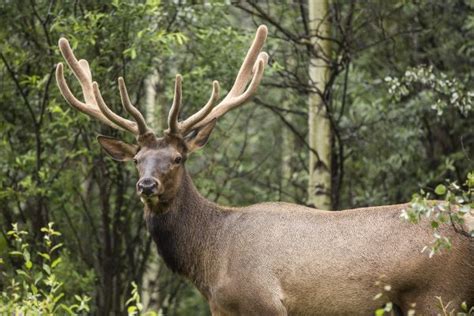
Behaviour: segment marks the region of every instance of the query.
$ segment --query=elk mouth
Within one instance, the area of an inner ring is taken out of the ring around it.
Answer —
[[[142,193],[138,193],[139,196],[142,203],[146,204],[150,204],[154,205],[158,204],[161,198],[161,195],[157,193],[147,194]]]

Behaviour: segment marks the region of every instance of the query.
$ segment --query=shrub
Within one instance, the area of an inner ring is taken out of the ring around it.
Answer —
[[[17,224],[12,224],[12,229],[6,233],[10,241],[9,261],[13,264],[6,266],[2,274],[2,282],[3,286],[0,298],[0,314],[21,315],[49,315],[66,314],[75,315],[88,313],[90,296],[74,294],[67,298],[63,290],[63,285],[66,280],[62,280],[58,277],[57,270],[63,261],[60,250],[64,245],[56,240],[62,235],[53,228],[53,223],[49,223],[47,227],[41,229],[43,236],[42,243],[39,247],[40,251],[32,250],[32,245],[27,242],[28,232],[21,230]],[[3,258],[0,262],[5,265]]]

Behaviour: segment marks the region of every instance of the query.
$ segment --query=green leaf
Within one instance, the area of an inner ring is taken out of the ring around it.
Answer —
[[[31,289],[33,294],[36,295],[38,292],[38,288],[33,284],[31,284]]]
[[[439,184],[435,189],[435,193],[440,196],[445,194],[447,190],[445,185],[441,184]]]
[[[30,270],[31,269],[33,265],[31,261],[29,261],[29,260],[25,262],[25,265],[26,269]]]
[[[60,304],[60,307],[68,313],[70,314],[68,315],[76,315],[76,314],[71,308],[64,304]]]
[[[52,260],[51,259],[49,255],[50,254],[38,252],[38,256],[39,255],[48,261]]]
[[[378,316],[383,316],[385,314],[385,310],[381,308],[382,309],[378,309],[375,311],[375,315]]]
[[[31,258],[29,251],[26,249],[24,249],[23,252],[23,256],[25,260],[26,261],[30,261],[30,256]]]
[[[60,248],[63,246],[63,243],[60,243],[51,248],[51,253]]]
[[[57,259],[52,262],[51,267],[51,268],[55,268],[59,263],[61,263],[62,260],[61,257],[58,257]]]
[[[60,293],[57,297],[55,297],[53,301],[54,301],[55,305],[63,296],[64,298],[64,293]]]
[[[45,264],[43,264],[43,269],[49,276],[51,273],[51,269],[49,265]]]

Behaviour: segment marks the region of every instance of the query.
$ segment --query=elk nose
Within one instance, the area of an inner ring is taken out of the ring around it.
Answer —
[[[141,180],[137,183],[138,194],[142,194],[148,196],[159,193],[158,192],[158,185],[157,181],[151,178],[145,178]]]

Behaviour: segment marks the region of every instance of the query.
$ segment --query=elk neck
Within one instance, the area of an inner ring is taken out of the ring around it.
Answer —
[[[168,203],[155,205],[155,209],[145,209],[145,218],[149,232],[157,245],[158,251],[170,269],[186,277],[196,284],[200,290],[206,294],[207,285],[215,272],[215,259],[218,253],[219,242],[224,242],[221,238],[230,214],[223,208],[201,196],[194,185],[188,172],[184,169],[182,183],[174,199]]]

